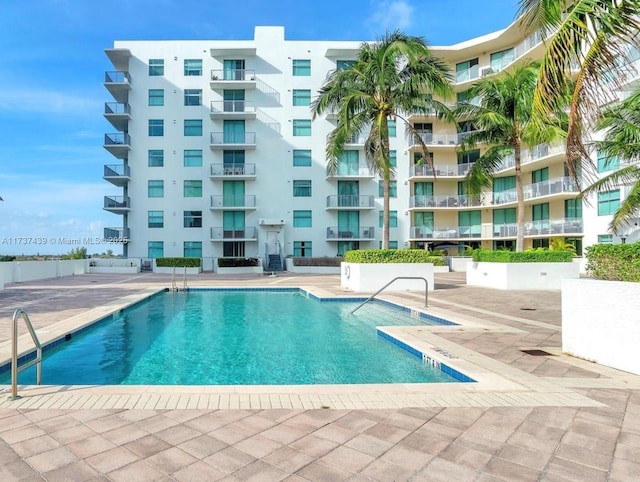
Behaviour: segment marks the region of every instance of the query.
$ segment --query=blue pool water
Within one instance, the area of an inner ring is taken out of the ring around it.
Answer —
[[[264,291],[208,291],[163,293],[103,321],[44,353],[43,384],[66,384],[224,385],[422,383],[429,382],[454,382],[458,380],[423,362],[420,358],[377,334],[375,326],[427,324],[429,320],[413,318],[406,313],[379,303],[368,303],[353,315],[349,314],[359,302],[322,302],[299,291],[268,292]],[[19,384],[35,384],[35,367],[20,374]],[[0,384],[10,384],[10,372],[0,373]]]

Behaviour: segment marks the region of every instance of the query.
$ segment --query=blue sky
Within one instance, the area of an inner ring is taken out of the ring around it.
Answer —
[[[37,245],[19,238],[71,238],[102,237],[104,226],[121,226],[121,217],[102,210],[103,197],[119,190],[102,179],[103,165],[116,163],[114,158],[102,148],[103,134],[114,129],[103,117],[104,102],[112,100],[102,85],[104,72],[113,69],[104,52],[116,40],[159,39],[252,39],[254,25],[284,25],[287,40],[371,40],[388,30],[399,29],[411,34],[423,36],[431,45],[448,45],[504,28],[513,21],[519,0],[324,0],[245,0],[240,3],[198,0],[111,0],[107,2],[88,0],[2,0],[0,23],[0,197],[0,254],[67,253],[71,246]],[[89,247],[89,253],[102,252],[114,246],[99,245]]]

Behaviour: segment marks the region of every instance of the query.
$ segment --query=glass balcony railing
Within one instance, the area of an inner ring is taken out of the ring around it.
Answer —
[[[464,208],[468,207],[481,206],[482,202],[479,196],[460,195],[456,196],[438,195],[416,195],[410,197],[410,208]]]
[[[214,241],[257,240],[257,228],[255,227],[234,228],[218,227],[212,227],[210,231],[210,239]]]
[[[239,69],[215,69],[211,71],[211,81],[256,81],[255,70]]]
[[[128,133],[117,132],[119,133],[109,133],[105,134],[104,141],[105,146],[126,146],[130,145],[130,137]]]
[[[127,196],[104,196],[104,209],[130,209],[130,198]]]
[[[130,76],[128,72],[118,71],[106,71],[105,74],[105,83],[116,84],[130,84]]]
[[[104,112],[105,115],[129,115],[131,112],[130,104],[126,103],[110,102],[106,102]]]
[[[239,209],[252,209],[256,207],[256,195],[250,195],[226,196],[222,195],[211,195],[211,209],[230,209],[234,208]]]
[[[256,114],[257,112],[256,106],[254,101],[238,100],[225,100],[221,101],[211,101],[211,114],[219,115],[244,113],[249,114]]]
[[[211,132],[211,145],[256,145],[256,136],[255,132],[228,133],[220,132]]]
[[[105,227],[103,233],[104,237],[108,240],[111,239],[119,239],[117,240],[126,239],[130,239],[129,232],[129,228],[117,227]]]
[[[353,228],[332,226],[327,228],[327,240],[342,240],[363,239],[368,240],[375,239],[375,231],[374,227],[363,227]]]
[[[327,195],[326,208],[342,208],[365,209],[370,209],[374,207],[374,196],[370,195],[332,195],[328,196]]]
[[[104,165],[104,172],[103,177],[130,177],[130,170],[129,166],[123,165]]]
[[[244,164],[246,163],[238,164],[233,163],[229,164],[212,164],[210,167],[210,177],[236,177],[240,176],[245,177],[256,175],[256,164]]]
[[[446,177],[451,176],[455,177],[466,176],[472,165],[472,163],[465,163],[463,164],[434,164],[433,170],[426,164],[419,165],[415,165],[410,166],[409,176],[412,177],[420,176],[429,177],[433,176],[442,177]]]

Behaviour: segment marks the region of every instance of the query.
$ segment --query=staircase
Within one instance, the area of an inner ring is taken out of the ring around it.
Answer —
[[[283,271],[283,268],[281,259],[279,255],[277,254],[270,254],[268,257],[268,265],[266,271]]]

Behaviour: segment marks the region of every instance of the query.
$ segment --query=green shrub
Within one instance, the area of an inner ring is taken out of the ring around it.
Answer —
[[[333,257],[293,257],[293,266],[311,266],[334,267],[339,267],[342,260],[341,258]]]
[[[255,267],[260,265],[260,262],[258,258],[218,258],[218,267],[224,267],[222,268],[231,267]]]
[[[410,249],[404,250],[390,249],[386,250],[378,249],[371,249],[369,250],[359,250],[347,251],[344,255],[344,261],[351,263],[432,263],[436,266],[445,266],[445,262],[443,256],[433,256],[429,251],[418,249]]]
[[[571,262],[573,257],[573,253],[566,251],[535,250],[522,252],[515,252],[504,250],[487,250],[479,249],[473,252],[473,261],[478,262],[493,262],[516,263],[557,262]]]
[[[171,258],[168,257],[164,258],[156,258],[156,267],[200,267],[201,259],[199,258]]]
[[[587,248],[587,272],[593,277],[605,280],[610,280],[634,282],[640,282],[640,243],[632,244],[607,244],[593,245]]]
[[[0,262],[10,262],[15,260],[16,258],[15,256],[7,255],[0,255]]]

